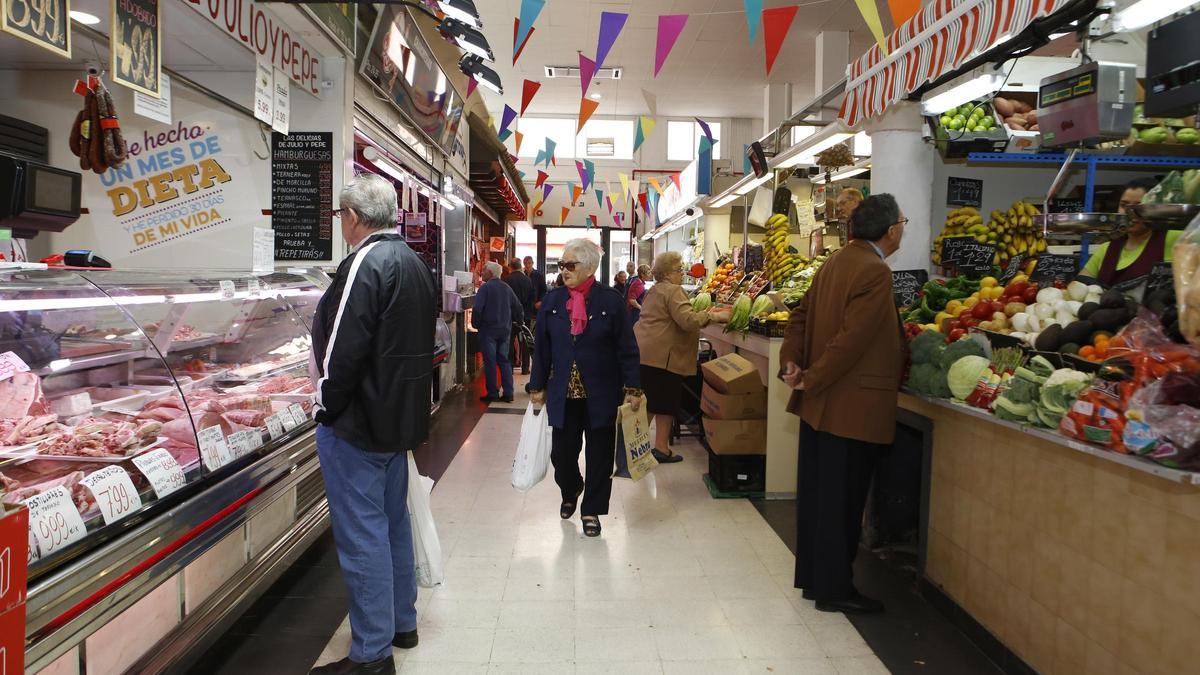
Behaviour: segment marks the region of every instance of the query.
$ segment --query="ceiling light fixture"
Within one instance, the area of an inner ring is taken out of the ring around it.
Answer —
[[[362,158],[379,170],[396,180],[403,181],[408,178],[408,173],[385,157],[379,150],[372,146],[365,146],[362,151]]]
[[[470,54],[465,54],[459,63],[460,71],[472,78],[480,85],[497,94],[503,95],[503,88],[499,75],[492,69],[484,65],[480,57]]]
[[[600,93],[596,92],[591,94],[588,97],[594,100],[599,100],[603,97]]]
[[[448,17],[467,25],[477,29],[482,28],[482,22],[473,0],[438,0],[438,8]]]
[[[761,186],[774,179],[774,175],[773,172],[769,172],[760,178],[757,178],[745,184],[734,189],[734,194],[741,196],[749,193]]]
[[[731,192],[712,201],[708,206],[714,209],[721,208],[730,204],[740,196]]]
[[[1120,29],[1127,31],[1135,30],[1150,25],[1188,8],[1196,4],[1196,0],[1141,0],[1116,13],[1115,22]]]
[[[465,52],[491,62],[496,61],[486,37],[482,33],[468,25],[451,18],[445,18],[437,28],[441,34]]]
[[[101,19],[95,15],[85,12],[74,10],[72,10],[68,13],[71,19],[85,25],[95,25],[100,23]]]
[[[986,66],[986,70],[977,70],[969,74],[966,79],[960,79],[958,83],[923,101],[922,108],[924,115],[938,115],[954,107],[988,96],[1003,86],[1005,74]]]
[[[818,131],[802,140],[776,157],[772,165],[772,169],[783,169],[803,165],[811,165],[815,160],[816,154],[848,139],[852,138],[854,134],[848,132],[847,128],[838,121],[823,127]]]

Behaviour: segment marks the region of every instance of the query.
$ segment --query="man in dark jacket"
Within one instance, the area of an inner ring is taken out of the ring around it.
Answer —
[[[484,363],[484,377],[487,393],[479,399],[485,403],[499,402],[513,402],[513,376],[509,350],[512,338],[512,323],[523,321],[524,314],[521,304],[513,290],[501,279],[502,269],[498,262],[490,261],[485,266],[481,277],[484,282],[476,294],[472,314],[472,325],[478,332],[480,349]],[[500,384],[496,383],[498,368]],[[502,395],[498,393],[502,387]]]
[[[533,285],[535,293],[535,309],[539,308],[542,300],[548,291],[546,279],[544,273],[534,268],[534,259],[530,256],[526,256],[523,261],[524,265],[524,273],[531,281]]]
[[[397,213],[395,188],[386,179],[365,173],[348,182],[341,193],[339,213],[343,237],[352,248],[317,307],[313,323],[312,371],[316,389],[317,446],[342,574],[348,591],[352,641],[348,658],[312,670],[320,675],[389,674],[396,672],[391,649],[417,646],[415,558],[410,520],[407,510],[408,453],[428,436],[437,293],[426,265],[394,231]]]
[[[522,261],[515,257],[509,262],[510,274],[505,280],[516,296],[522,307],[523,319],[513,323],[525,326],[532,329],[533,320],[536,315],[536,301],[534,285],[530,279],[522,270]],[[514,335],[514,343],[518,351],[522,374],[529,374],[531,351],[520,344],[519,335]]]

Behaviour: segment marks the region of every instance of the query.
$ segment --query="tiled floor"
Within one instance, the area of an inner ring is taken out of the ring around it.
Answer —
[[[519,414],[487,414],[481,419],[433,491],[434,514],[446,559],[446,581],[438,589],[422,589],[418,604],[421,644],[415,650],[395,652],[402,673],[737,673],[855,674],[888,672],[843,615],[819,613],[791,587],[793,554],[747,500],[712,500],[700,478],[706,467],[703,450],[692,441],[678,447],[686,461],[662,467],[641,483],[617,481],[601,539],[583,538],[577,518],[563,522],[558,516],[559,496],[551,476],[525,495],[508,485],[512,456],[521,423]],[[317,663],[344,657],[349,645],[349,624],[343,621]]]

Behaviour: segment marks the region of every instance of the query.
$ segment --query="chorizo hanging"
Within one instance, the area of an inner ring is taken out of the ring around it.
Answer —
[[[127,144],[120,131],[119,120],[109,91],[104,86],[96,93],[101,119],[101,135],[105,164],[112,169],[119,166],[127,159],[128,151]]]
[[[89,160],[91,165],[91,170],[97,174],[103,174],[107,169],[104,158],[103,142],[99,98],[95,92],[89,92],[88,97],[88,107],[90,126]]]

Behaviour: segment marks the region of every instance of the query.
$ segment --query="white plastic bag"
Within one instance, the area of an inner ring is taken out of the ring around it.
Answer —
[[[444,580],[444,573],[442,551],[431,509],[430,497],[435,481],[420,474],[411,453],[408,453],[408,489],[407,502],[412,528],[417,582],[419,586],[429,588],[441,584]]]
[[[527,491],[537,485],[546,476],[550,462],[552,442],[552,433],[545,411],[536,412],[531,402],[527,407],[523,421],[516,453],[513,464],[511,483],[513,487],[522,492]]]

